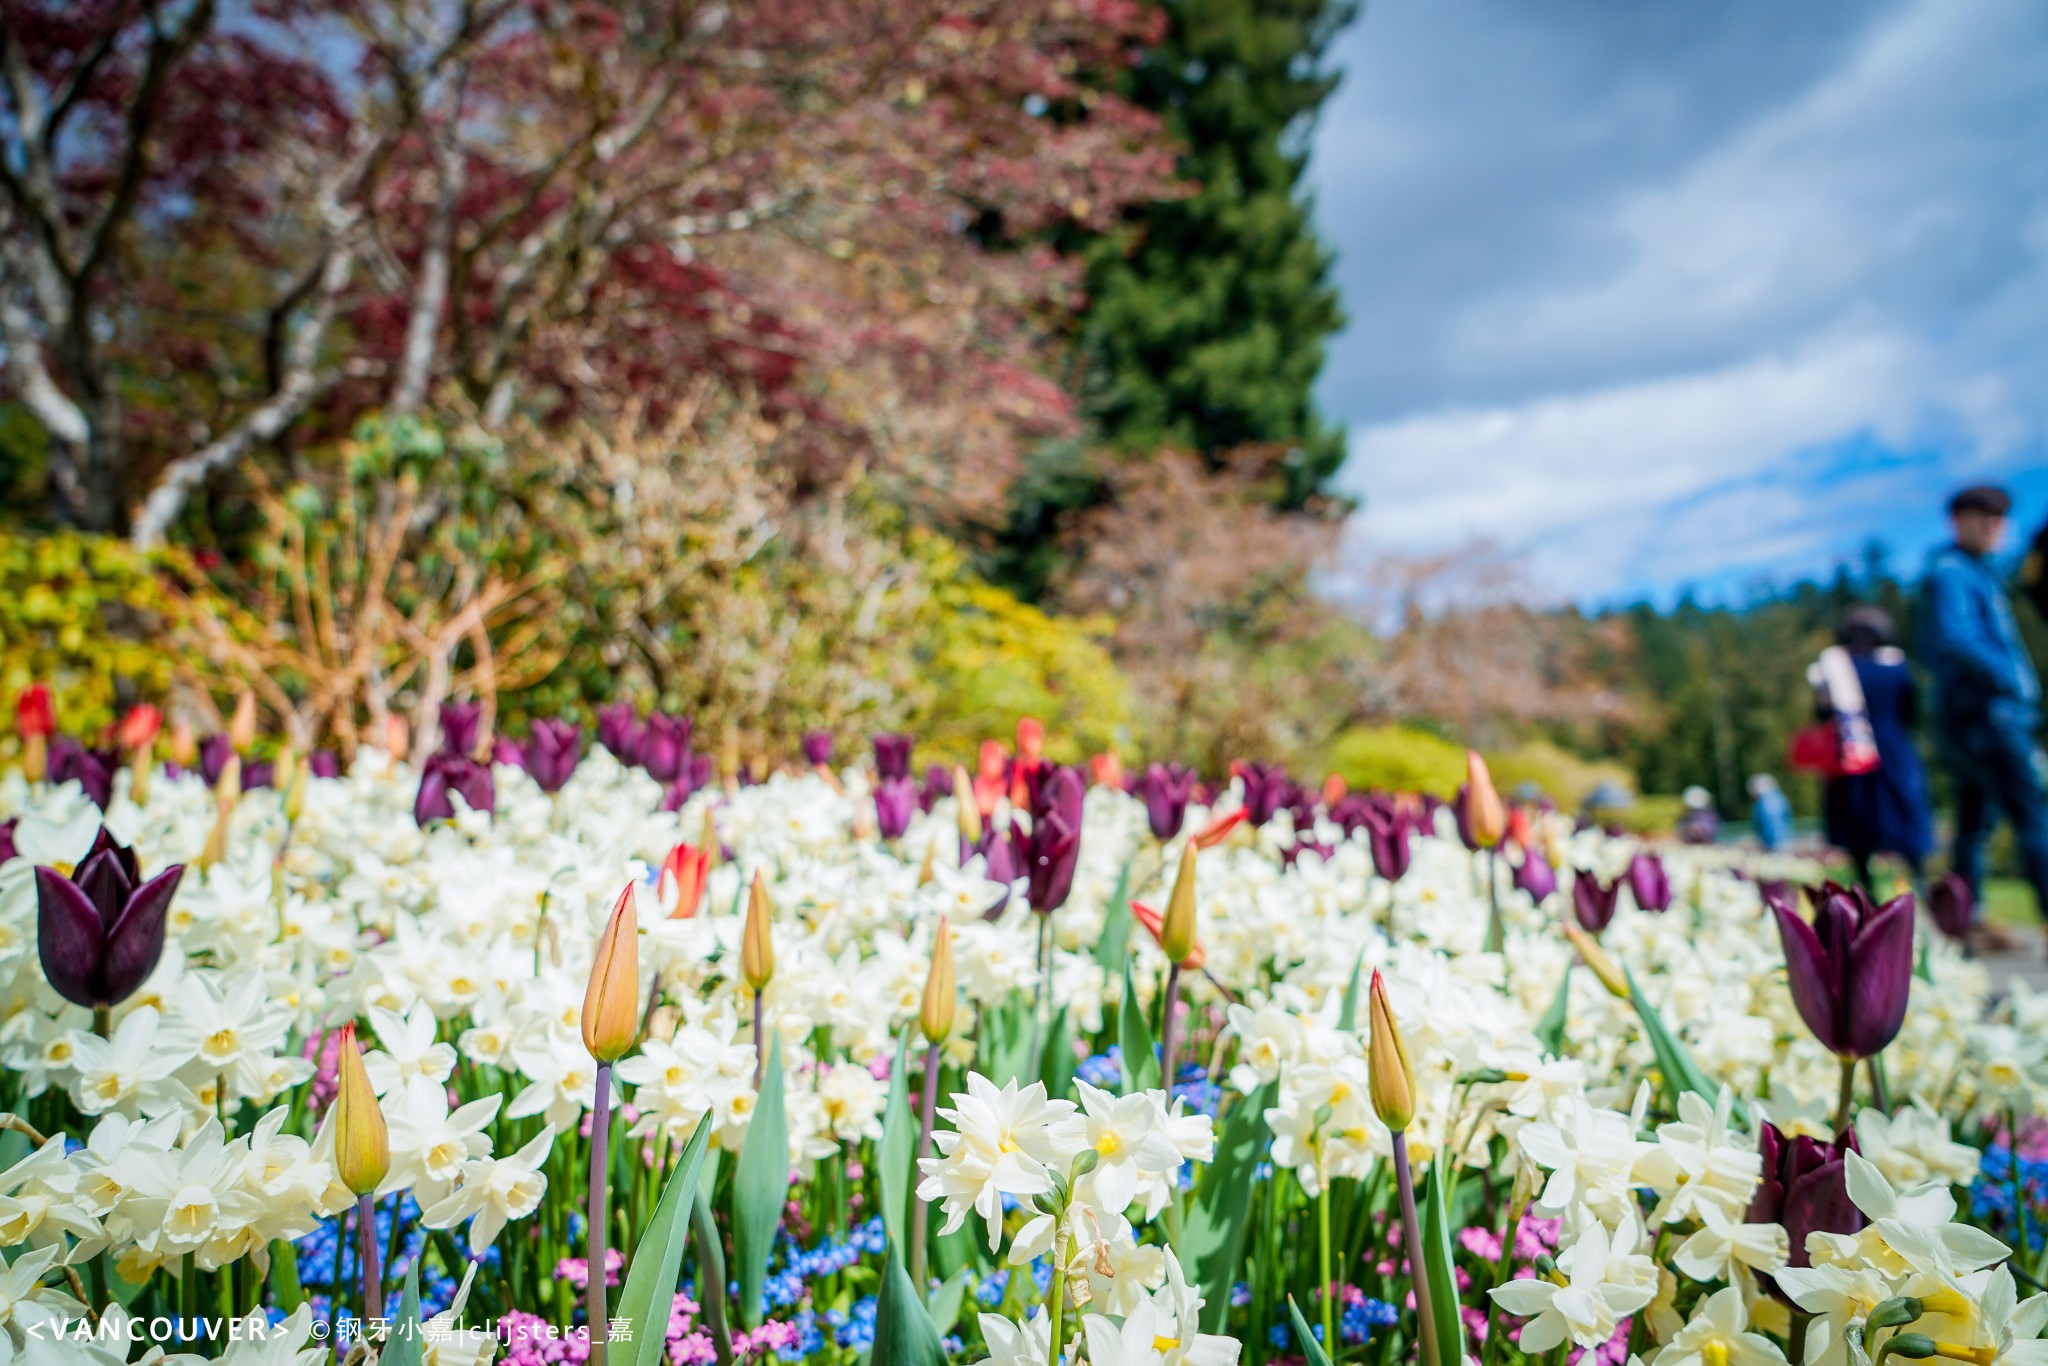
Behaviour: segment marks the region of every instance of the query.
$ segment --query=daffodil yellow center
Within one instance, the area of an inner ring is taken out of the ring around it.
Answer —
[[[1180,1345],[1179,1339],[1155,1335],[1152,1346],[1154,1351],[1163,1354],[1177,1349]]]
[[[1726,1344],[1718,1339],[1711,1339],[1701,1347],[1701,1358],[1704,1366],[1727,1366],[1729,1353]]]
[[[1106,1130],[1095,1142],[1094,1149],[1102,1157],[1113,1157],[1121,1151],[1123,1146],[1120,1136],[1113,1130]]]

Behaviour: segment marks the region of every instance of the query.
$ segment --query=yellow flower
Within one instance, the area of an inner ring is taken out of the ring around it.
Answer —
[[[355,1038],[354,1022],[343,1027],[339,1056],[338,1090],[334,1104],[335,1158],[340,1181],[357,1196],[373,1194],[390,1170],[390,1156],[387,1126]]]

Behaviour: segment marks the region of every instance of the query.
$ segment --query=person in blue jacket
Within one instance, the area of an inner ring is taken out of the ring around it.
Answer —
[[[1874,771],[1831,778],[1824,789],[1823,814],[1828,841],[1848,853],[1860,884],[1872,889],[1870,863],[1875,856],[1889,853],[1904,863],[1917,885],[1931,841],[1931,821],[1926,777],[1912,736],[1918,718],[1917,689],[1903,653],[1892,644],[1893,620],[1881,608],[1866,604],[1849,608],[1837,629],[1837,639],[1853,663],[1880,762]]]
[[[1978,485],[1958,492],[1948,504],[1955,540],[1931,555],[1921,594],[1922,656],[1936,683],[1936,731],[1955,791],[1956,819],[1953,867],[1981,894],[1985,845],[1998,810],[2011,822],[2026,877],[2036,895],[2037,911],[2048,913],[2048,799],[2044,799],[2041,752],[2035,736],[2040,720],[2041,685],[2018,630],[2004,582],[1990,562],[2004,538],[2012,499],[2002,488]]]

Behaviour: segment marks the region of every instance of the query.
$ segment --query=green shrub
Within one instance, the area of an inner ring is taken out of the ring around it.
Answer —
[[[1411,727],[1388,726],[1349,728],[1334,741],[1329,754],[1329,768],[1354,789],[1382,788],[1397,791],[1425,791],[1449,798],[1466,777],[1466,750],[1448,741]]]

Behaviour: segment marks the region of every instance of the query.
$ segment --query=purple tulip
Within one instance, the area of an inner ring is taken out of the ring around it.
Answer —
[[[69,879],[51,867],[36,867],[39,957],[48,982],[67,1001],[90,1008],[110,1007],[129,997],[156,970],[165,946],[167,912],[185,868],[176,864],[144,883],[131,850],[115,843],[103,827],[90,852]]]
[[[830,730],[816,730],[803,734],[800,743],[801,749],[807,763],[814,767],[829,766],[833,761],[834,737]]]
[[[1412,865],[1411,827],[1390,807],[1383,808],[1375,805],[1366,809],[1363,816],[1369,847],[1375,870],[1380,877],[1391,883],[1398,883]]]
[[[1030,906],[1039,913],[1049,913],[1064,904],[1071,890],[1080,844],[1085,783],[1078,771],[1067,766],[1047,766],[1037,787],[1030,832],[1017,828],[1016,837],[1022,852]]]
[[[471,810],[495,812],[495,787],[489,766],[470,759],[461,754],[442,751],[429,756],[424,766],[414,810],[416,823],[423,827],[435,819],[452,819],[455,813],[451,793],[459,792]]]
[[[1532,900],[1540,905],[1557,889],[1557,877],[1548,860],[1537,850],[1532,848],[1524,851],[1522,861],[1514,870],[1513,885],[1530,896]]]
[[[904,834],[917,807],[917,789],[914,780],[907,777],[884,778],[873,793],[879,832],[884,839],[895,840]]]
[[[892,733],[875,736],[873,746],[878,774],[883,780],[909,777],[914,738],[906,734]]]
[[[270,761],[251,760],[243,765],[241,776],[241,785],[243,792],[272,788],[275,782],[275,764]]]
[[[629,768],[641,764],[645,731],[630,702],[622,701],[597,708],[597,742]]]
[[[533,723],[530,735],[520,754],[520,762],[542,791],[552,794],[560,791],[573,774],[580,761],[582,741],[581,727],[560,719],[540,719]]]
[[[980,853],[985,861],[985,875],[988,881],[1010,884],[1021,876],[1025,854],[1019,849],[1024,840],[1019,835],[1005,835],[991,823],[970,853]]]
[[[953,795],[954,785],[951,772],[939,764],[932,764],[927,767],[925,778],[919,793],[919,805],[922,812],[929,813],[939,799]]]
[[[234,755],[233,743],[225,733],[217,733],[208,737],[201,745],[199,751],[199,772],[206,785],[210,788],[216,786],[228,760]]]
[[[673,717],[661,712],[653,712],[646,720],[641,749],[641,763],[649,775],[664,785],[674,782],[681,774],[689,758],[694,730],[693,718]]]
[[[1860,1151],[1852,1127],[1826,1145],[1811,1137],[1788,1138],[1774,1125],[1765,1123],[1759,1139],[1762,1179],[1745,1218],[1748,1223],[1779,1223],[1787,1230],[1790,1246],[1789,1266],[1808,1267],[1807,1234],[1815,1232],[1854,1234],[1864,1227],[1866,1219],[1849,1197],[1846,1187],[1846,1151]],[[1782,1302],[1787,1298],[1768,1277],[1761,1277],[1769,1291]]]
[[[525,766],[525,747],[508,736],[500,734],[494,740],[492,752],[492,763],[522,768]]]
[[[13,836],[18,825],[18,818],[9,818],[0,824],[0,864],[17,857],[17,852]]]
[[[1467,785],[1461,784],[1456,791],[1453,801],[1449,804],[1453,813],[1457,832],[1460,840],[1468,850],[1476,853],[1482,847],[1474,836],[1469,819],[1469,790]]]
[[[1668,874],[1658,856],[1638,852],[1632,859],[1627,870],[1627,879],[1638,909],[1660,914],[1669,907],[1673,898]]]
[[[1282,852],[1282,861],[1284,866],[1293,866],[1304,852],[1315,852],[1321,860],[1327,860],[1334,854],[1334,846],[1326,843],[1309,840],[1297,840],[1295,844]]]
[[[1248,819],[1253,826],[1262,828],[1280,809],[1298,807],[1304,799],[1299,788],[1280,765],[1253,762],[1240,764],[1239,773],[1244,791],[1244,804]]]
[[[1948,872],[1933,881],[1928,888],[1929,910],[1938,928],[1950,938],[1959,941],[1965,938],[1974,919],[1975,898],[1966,879],[1954,872]]]
[[[482,723],[482,704],[478,702],[451,702],[443,702],[439,709],[440,749],[444,753],[469,757],[475,754]]]
[[[51,784],[77,781],[87,797],[103,811],[111,801],[113,772],[119,762],[119,755],[96,752],[68,737],[58,736],[50,743],[47,776]]]
[[[663,811],[679,811],[693,794],[709,785],[713,775],[713,761],[711,756],[686,753],[682,770],[665,791],[662,806]]]
[[[1778,923],[1794,1003],[1807,1026],[1826,1048],[1843,1058],[1866,1058],[1878,1054],[1898,1034],[1907,1008],[1913,964],[1914,902],[1909,892],[1878,908],[1862,890],[1825,885],[1811,926],[1783,899],[1770,902]]]
[[[1196,781],[1195,772],[1177,764],[1152,763],[1140,774],[1133,792],[1145,805],[1150,830],[1156,840],[1163,842],[1173,839],[1183,826]]]
[[[339,758],[333,750],[320,749],[312,752],[308,757],[308,771],[313,778],[334,779],[341,777],[342,770]]]
[[[1575,915],[1583,928],[1591,934],[1600,934],[1612,920],[1616,912],[1619,892],[1622,882],[1621,877],[1603,886],[1591,872],[1580,869],[1575,871],[1573,886],[1573,902]]]

